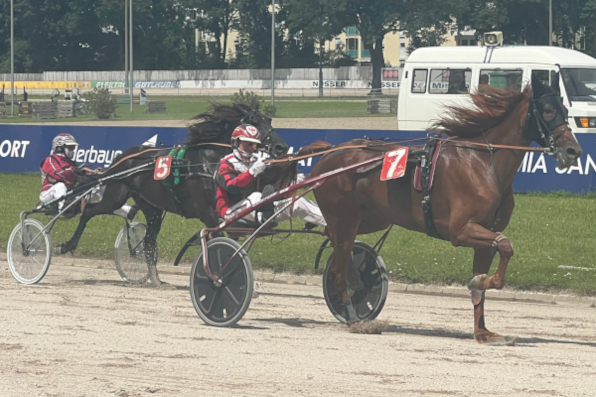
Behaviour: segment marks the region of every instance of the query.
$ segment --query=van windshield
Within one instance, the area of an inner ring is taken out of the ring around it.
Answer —
[[[561,72],[567,94],[570,101],[596,101],[596,68],[562,68]]]

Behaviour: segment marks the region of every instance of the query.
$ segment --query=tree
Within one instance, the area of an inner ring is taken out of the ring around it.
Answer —
[[[345,15],[345,10],[341,6],[346,4],[340,4],[339,7],[331,1],[315,0],[288,0],[284,3],[284,7],[288,12],[287,26],[291,36],[299,35],[302,46],[304,48],[312,54],[316,42],[319,55],[318,59],[319,75],[319,96],[323,96],[323,76],[322,69],[325,58],[324,51],[324,43],[340,33],[345,27],[342,22],[342,16]]]
[[[399,30],[400,26],[400,21],[405,15],[407,9],[406,5],[407,1],[415,2],[418,0],[370,0],[366,1],[356,0],[339,0],[335,3],[345,8],[347,13],[344,22],[344,26],[356,26],[359,30],[362,41],[363,47],[370,52],[373,71],[372,90],[371,92],[380,93],[381,89],[381,70],[384,65],[383,46],[383,40],[385,35],[390,32]]]
[[[207,36],[210,36],[215,40],[207,42],[208,52],[205,52],[204,66],[210,66],[216,68],[221,68],[225,67],[227,48],[227,40],[231,26],[237,22],[237,12],[234,2],[227,0],[189,0],[186,5],[188,12],[188,19],[193,21],[193,27],[197,28]]]
[[[585,25],[585,29],[583,33],[583,37],[585,44],[585,52],[596,58],[596,0],[587,0],[583,8],[580,16],[581,20]]]

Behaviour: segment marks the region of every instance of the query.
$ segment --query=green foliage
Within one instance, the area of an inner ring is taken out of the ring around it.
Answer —
[[[233,94],[230,101],[234,104],[245,104],[254,108],[256,108],[259,106],[260,98],[257,94],[251,91],[245,91],[244,89],[240,89],[239,92]]]
[[[325,66],[342,66],[352,62],[349,58],[324,54],[320,57],[316,48],[321,40],[330,40],[347,27],[357,27],[361,35],[361,48],[370,50],[373,69],[373,84],[380,84],[380,69],[383,65],[382,39],[386,33],[399,30],[406,32],[411,41],[410,50],[421,46],[438,45],[452,32],[475,29],[477,37],[490,30],[502,30],[507,44],[544,45],[548,43],[548,0],[415,0],[284,0],[278,2],[275,33],[276,67],[317,67],[320,61]],[[217,68],[267,68],[271,66],[271,0],[147,0],[133,4],[134,67],[139,70],[168,70]],[[14,2],[15,71],[19,73],[35,73],[58,70],[122,70],[124,66],[124,2],[119,0],[20,0]],[[553,3],[553,30],[557,44],[596,55],[596,0],[558,0]],[[10,73],[10,1],[5,1],[0,3],[0,39],[0,73]],[[226,47],[231,28],[239,32],[238,52]],[[195,45],[195,28],[202,32],[204,40]]]
[[[251,91],[247,91],[240,89],[238,93],[234,93],[231,98],[232,104],[244,104],[249,106],[255,109],[259,109],[265,115],[269,117],[275,116],[276,112],[276,108],[274,105],[261,101],[260,97],[255,93]]]
[[[85,104],[87,108],[86,111],[95,114],[100,119],[108,119],[114,117],[117,106],[117,98],[111,95],[109,89],[95,88],[93,90],[85,93],[81,96],[87,101]]]
[[[270,103],[263,103],[261,107],[261,112],[268,117],[274,117],[277,111],[276,106]]]

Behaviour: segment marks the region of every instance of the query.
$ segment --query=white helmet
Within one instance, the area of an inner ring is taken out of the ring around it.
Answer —
[[[72,158],[76,148],[71,149],[68,147],[75,147],[79,145],[72,135],[65,133],[61,133],[54,138],[52,142],[52,153],[64,153],[68,158]]]

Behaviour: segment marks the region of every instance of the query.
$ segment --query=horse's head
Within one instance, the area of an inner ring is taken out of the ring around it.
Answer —
[[[251,107],[243,104],[233,105],[239,113],[243,115],[241,122],[255,126],[259,131],[264,148],[271,157],[275,158],[288,152],[289,146],[277,133],[271,124],[272,119],[259,112],[258,106]]]
[[[557,160],[559,169],[566,168],[576,163],[582,152],[582,149],[570,128],[568,122],[568,111],[562,103],[560,98],[558,73],[550,86],[545,85],[536,77],[532,76],[532,84],[533,96],[531,100],[529,111],[529,116],[525,133],[527,138],[550,150],[555,156]]]

